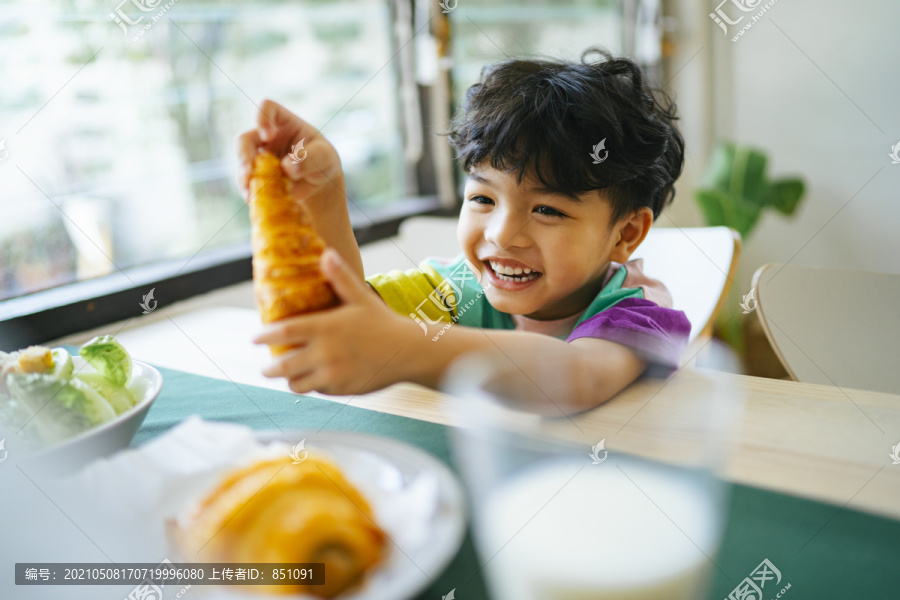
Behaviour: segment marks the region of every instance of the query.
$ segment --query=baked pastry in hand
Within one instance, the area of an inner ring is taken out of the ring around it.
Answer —
[[[312,228],[309,217],[303,205],[291,195],[291,182],[283,173],[280,160],[271,153],[263,152],[255,157],[249,182],[251,238],[254,293],[263,323],[270,323],[287,317],[329,308],[338,304],[338,299],[319,269],[320,256],[324,249],[324,241]],[[270,345],[271,354],[277,355],[287,351],[292,346]]]
[[[255,591],[282,594],[307,593],[330,599],[363,581],[365,574],[383,557],[386,537],[374,521],[368,502],[334,465],[327,461],[310,456],[297,465],[288,457],[262,461],[231,473],[196,508],[186,524],[177,527],[174,533],[179,550],[186,560],[194,562],[293,563],[325,563],[325,584],[320,586],[294,584],[254,586]]]

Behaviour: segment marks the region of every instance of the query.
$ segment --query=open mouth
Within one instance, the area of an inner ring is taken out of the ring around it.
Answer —
[[[520,283],[532,281],[540,277],[542,273],[527,267],[518,266],[514,266],[507,264],[505,265],[498,262],[489,260],[484,262],[491,270],[494,276],[499,280]]]

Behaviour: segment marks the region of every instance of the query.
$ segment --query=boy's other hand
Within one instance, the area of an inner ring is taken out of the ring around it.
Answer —
[[[403,356],[397,356],[404,347],[409,348],[422,338],[421,331],[413,321],[392,311],[340,257],[332,248],[322,254],[321,270],[343,303],[338,307],[319,312],[289,318],[270,324],[253,339],[254,343],[294,345],[298,347],[279,356],[262,371],[266,377],[286,377],[292,391],[303,394],[312,391],[336,395],[367,393],[404,379]]]
[[[267,151],[280,158],[284,172],[294,182],[293,189],[295,197],[303,199],[313,196],[325,186],[335,183],[341,173],[341,164],[337,152],[328,140],[314,127],[281,105],[267,98],[261,103],[257,127],[241,133],[236,139],[237,153],[239,161],[238,184],[245,200],[249,200],[249,179],[253,161],[259,152]],[[298,144],[303,141],[301,149]]]

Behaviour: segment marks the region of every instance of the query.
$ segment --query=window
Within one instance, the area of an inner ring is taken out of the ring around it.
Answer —
[[[486,64],[496,63],[511,58],[540,58],[578,60],[585,49],[594,46],[604,47],[615,55],[621,53],[623,26],[621,9],[618,2],[611,0],[567,0],[561,1],[531,0],[520,2],[496,2],[485,0],[464,0],[451,14],[453,45],[452,94],[454,106],[462,105],[467,89],[479,80],[482,69]],[[462,181],[461,172],[457,166],[459,180]]]
[[[467,88],[478,81],[483,65],[504,60],[508,57],[522,57],[578,60],[585,49],[592,46],[604,47],[615,55],[622,52],[623,23],[620,3],[615,0],[533,0],[496,2],[487,0],[460,0],[457,10],[450,12],[453,29],[454,86],[453,93],[456,106],[461,103]]]
[[[258,103],[267,96],[280,102],[323,131],[338,149],[344,167],[352,221],[360,238],[391,235],[402,217],[455,204],[451,150],[438,137],[468,86],[476,81],[483,65],[513,56],[578,57],[583,49],[597,44],[621,53],[623,24],[621,3],[612,0],[522,1],[450,0],[266,0],[248,3],[237,0],[110,0],[108,5],[83,0],[19,1],[0,3],[0,241],[0,350],[42,341],[136,315],[138,299],[156,283],[166,281],[162,305],[250,277],[248,210],[235,185],[234,135],[256,124]]]
[[[390,5],[382,0],[346,0],[334,2],[162,2],[158,0],[112,0],[104,13],[81,2],[17,3],[0,5],[0,45],[4,85],[0,87],[0,139],[6,139],[0,154],[0,301],[168,259],[188,259],[199,252],[248,242],[248,212],[235,184],[234,135],[256,123],[256,103],[268,96],[286,105],[326,133],[341,155],[356,222],[406,196],[403,145],[398,124],[397,73],[389,64],[394,51]]]

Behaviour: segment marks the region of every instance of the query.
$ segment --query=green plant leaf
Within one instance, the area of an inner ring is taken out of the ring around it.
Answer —
[[[765,203],[769,185],[766,179],[765,173],[767,165],[767,160],[765,155],[759,151],[747,148],[737,148],[734,155],[734,160],[731,171],[731,177],[729,191],[736,197],[761,206]]]
[[[796,209],[803,195],[805,187],[801,178],[791,178],[770,182],[766,176],[767,158],[764,152],[750,148],[744,148],[729,142],[720,142],[713,148],[699,188],[695,193],[695,198],[709,226],[725,225],[735,229],[746,239],[757,223],[764,209],[771,207],[785,214],[792,214]]]
[[[708,226],[718,226],[722,225],[730,227],[738,231],[742,237],[746,237],[756,224],[763,208],[756,204],[742,200],[735,200],[733,196],[723,191],[715,189],[705,189],[696,191],[696,198]]]
[[[717,189],[700,189],[696,191],[696,199],[707,224],[710,226],[720,226],[720,225],[733,226],[726,214],[724,206],[729,201],[729,197],[723,192]]]
[[[791,215],[795,212],[798,205],[805,192],[805,185],[802,179],[796,178],[782,179],[775,182],[770,186],[767,203],[780,212],[786,215]]]
[[[708,160],[707,167],[701,180],[700,187],[707,189],[716,189],[724,191],[728,191],[731,186],[731,172],[733,168],[736,149],[734,144],[726,142],[719,142],[712,150]]]
[[[734,206],[735,217],[737,225],[733,227],[740,233],[742,239],[747,239],[752,231],[755,227],[762,213],[763,207],[754,203],[743,201],[737,201]]]
[[[767,160],[763,153],[754,149],[738,147],[728,142],[721,142],[714,147],[709,160],[708,166],[704,174],[701,187],[707,189],[716,189],[761,205],[768,186],[765,175]]]

